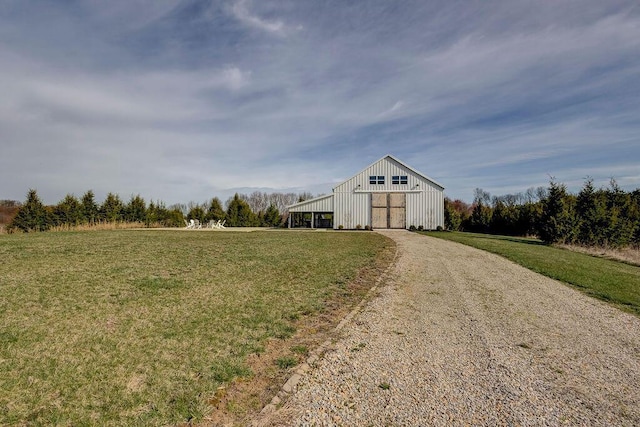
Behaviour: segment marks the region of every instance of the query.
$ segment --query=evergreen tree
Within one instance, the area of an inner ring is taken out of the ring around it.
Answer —
[[[40,200],[35,189],[30,189],[28,192],[26,201],[20,208],[8,227],[9,230],[20,230],[24,232],[35,232],[48,230],[51,226],[51,221],[50,214]]]
[[[476,188],[474,191],[474,202],[473,207],[469,221],[469,227],[470,231],[485,233],[490,232],[490,226],[492,214],[492,210],[489,204],[491,198],[490,193],[485,191],[480,188]]]
[[[533,236],[537,234],[537,229],[542,210],[541,202],[526,202],[526,203],[518,207],[517,235],[526,236]]]
[[[149,227],[160,222],[163,213],[162,208],[160,204],[156,204],[152,201],[151,201],[146,211],[145,222],[145,226]]]
[[[227,210],[226,219],[228,225],[234,227],[244,227],[257,225],[256,217],[246,202],[240,198],[238,194],[236,193],[233,199],[229,203]]]
[[[224,220],[226,215],[219,198],[215,197],[210,201],[204,220],[207,221],[214,220],[212,221]]]
[[[135,195],[137,196],[132,196],[129,202],[125,208],[125,214],[124,219],[128,222],[145,222],[147,214],[146,209],[147,211],[146,203],[140,195]]]
[[[559,184],[552,180],[549,189],[547,197],[542,202],[542,212],[538,232],[540,239],[547,243],[573,243],[576,233],[575,198],[567,193],[565,185]]]
[[[103,219],[108,222],[117,222],[123,220],[124,206],[119,196],[111,193],[108,193],[106,198],[103,203],[100,209],[100,214]]]
[[[93,225],[99,221],[99,209],[97,204],[95,201],[95,197],[93,191],[89,189],[83,196],[81,202],[81,207],[83,215],[83,222]]]
[[[493,206],[490,224],[490,232],[495,234],[510,235],[517,235],[521,234],[519,227],[520,223],[519,215],[521,210],[518,205],[518,202],[526,198],[521,194],[517,194],[509,194],[493,198]]]
[[[193,205],[190,210],[187,216],[188,220],[192,219],[196,220],[196,219],[201,223],[205,223],[205,219],[206,215],[205,211],[203,207],[199,205]]]
[[[184,216],[181,209],[177,208],[171,208],[166,210],[166,214],[162,220],[163,225],[166,227],[180,227],[184,225]]]
[[[281,225],[281,216],[279,211],[274,204],[270,204],[266,211],[265,211],[261,225],[269,227],[277,227]]]
[[[626,246],[632,241],[637,224],[637,220],[634,220],[634,209],[631,194],[621,190],[614,179],[612,179],[609,188],[606,192],[607,200],[607,205],[609,212],[609,225],[607,228],[607,244],[615,247]]]
[[[606,204],[606,197],[602,191],[595,191],[592,179],[588,179],[579,193],[576,202],[576,212],[578,219],[577,241],[581,244],[586,245],[605,245],[607,241],[607,230],[609,226],[609,213]]]
[[[55,206],[54,211],[54,220],[56,225],[75,226],[82,222],[83,214],[82,206],[75,196],[67,194],[64,199]]]
[[[510,226],[506,205],[499,199],[495,201],[493,208],[490,222],[489,229],[491,233],[496,234],[505,235],[510,234],[509,230]]]
[[[475,232],[486,233],[490,232],[490,227],[492,215],[492,211],[491,207],[485,205],[483,201],[479,200],[474,206],[470,219],[470,229]]]

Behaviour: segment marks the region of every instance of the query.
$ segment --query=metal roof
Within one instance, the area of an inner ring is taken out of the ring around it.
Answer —
[[[315,202],[321,200],[335,196],[333,194],[329,194],[327,195],[320,196],[310,199],[309,199],[287,206],[287,209],[290,210],[291,208],[298,207],[302,206],[306,204],[310,204]]]

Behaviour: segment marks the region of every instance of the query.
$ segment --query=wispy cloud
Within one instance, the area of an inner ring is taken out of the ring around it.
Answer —
[[[236,0],[231,7],[232,12],[234,17],[247,26],[273,34],[282,35],[291,28],[285,25],[281,19],[264,19],[249,10],[251,4],[249,0]]]

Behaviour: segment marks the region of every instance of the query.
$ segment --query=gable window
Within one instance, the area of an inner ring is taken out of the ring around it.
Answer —
[[[373,185],[384,185],[385,183],[385,177],[383,176],[370,176],[369,179],[369,183]]]
[[[406,176],[392,176],[392,184],[399,185],[404,185],[408,184],[408,177]]]

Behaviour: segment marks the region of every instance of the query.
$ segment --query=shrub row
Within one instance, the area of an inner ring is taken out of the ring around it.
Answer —
[[[595,189],[592,179],[588,179],[577,196],[568,192],[565,185],[552,180],[548,188],[530,189],[527,194],[509,195],[491,198],[489,194],[480,189],[476,189],[476,196],[472,205],[468,205],[460,201],[445,200],[445,227],[450,230],[461,230],[494,234],[521,236],[536,236],[548,243],[558,243],[577,244],[588,246],[621,247],[631,245],[640,247],[640,189],[630,192],[624,192],[613,179],[608,188]]]
[[[96,226],[100,224],[124,223],[139,224],[149,227],[183,227],[186,220],[195,219],[204,224],[210,221],[224,221],[229,226],[277,226],[282,224],[282,217],[277,207],[271,203],[264,211],[254,212],[246,200],[246,196],[236,195],[227,201],[227,210],[223,209],[222,204],[218,198],[213,198],[210,202],[203,204],[177,205],[168,208],[161,202],[150,202],[148,205],[140,195],[134,196],[125,204],[119,196],[109,193],[102,204],[98,204],[92,191],[87,191],[79,201],[74,195],[68,195],[55,206],[45,206],[38,197],[36,190],[32,189],[28,192],[26,201],[15,208],[17,212],[7,227],[8,232],[19,231],[26,232],[43,231],[84,226]]]
[[[54,206],[45,206],[40,200],[36,190],[32,189],[28,192],[26,201],[22,204],[8,227],[8,231],[21,231],[25,232],[46,231],[55,228],[73,227],[85,225],[92,226],[107,223],[139,223],[148,226],[153,225],[171,227],[183,224],[183,214],[177,209],[168,209],[160,202],[147,204],[141,196],[132,196],[128,203],[124,203],[117,195],[109,193],[102,204],[96,203],[94,194],[91,190],[87,191],[80,200],[72,195],[67,195],[64,199]]]

